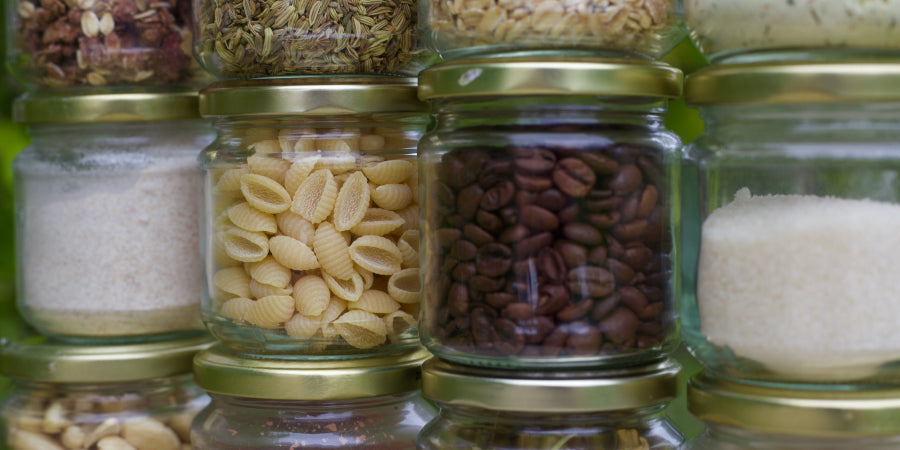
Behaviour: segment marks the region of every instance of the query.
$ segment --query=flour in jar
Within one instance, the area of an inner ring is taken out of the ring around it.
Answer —
[[[850,378],[867,376],[881,364],[900,360],[900,342],[896,339],[897,319],[900,315],[900,283],[896,282],[900,260],[900,205],[881,202],[800,195],[754,196],[745,188],[738,191],[733,202],[713,211],[702,226],[697,298],[702,332],[713,345],[729,347],[737,357],[753,360],[776,372],[816,378]]]
[[[19,306],[25,316],[40,330],[49,334],[98,337],[157,334],[203,328],[199,318],[203,277],[199,245],[199,173],[192,148],[182,152],[125,164],[101,161],[99,168],[84,170],[46,162],[30,166],[35,175],[23,176],[19,198],[24,200],[19,207],[20,297]]]

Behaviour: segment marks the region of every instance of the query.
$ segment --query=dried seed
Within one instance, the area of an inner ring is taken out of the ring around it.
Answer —
[[[109,35],[113,31],[115,27],[115,23],[112,14],[108,12],[104,12],[102,16],[99,21],[99,31],[104,35]]]
[[[87,11],[82,14],[80,23],[82,31],[85,36],[91,37],[95,37],[98,35],[100,28],[100,23],[98,18],[96,14],[91,11]]]

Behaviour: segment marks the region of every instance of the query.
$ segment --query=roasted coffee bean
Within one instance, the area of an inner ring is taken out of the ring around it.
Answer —
[[[618,168],[618,163],[613,159],[600,153],[592,152],[581,152],[576,156],[583,161],[598,175],[609,175],[615,173]]]
[[[469,299],[468,292],[464,284],[456,283],[450,287],[450,291],[448,297],[448,303],[451,316],[456,317],[465,317],[468,309]]]
[[[477,246],[471,242],[459,238],[452,246],[449,254],[451,258],[461,261],[468,261],[475,258],[478,250]]]
[[[619,168],[619,170],[609,182],[608,186],[618,195],[627,194],[633,191],[641,186],[643,181],[642,173],[638,167],[632,164],[627,164]]]
[[[516,192],[515,200],[517,204],[520,208],[526,205],[537,204],[539,199],[542,192],[535,192],[523,190],[520,190]]]
[[[521,223],[530,228],[537,231],[555,231],[559,226],[559,219],[553,212],[535,205],[528,205],[521,208],[520,219]]]
[[[505,207],[499,211],[500,216],[503,221],[506,225],[513,225],[518,224],[519,220],[519,212],[517,208],[513,207]]]
[[[502,316],[517,321],[522,321],[534,317],[534,305],[527,303],[511,303],[504,308],[502,312]]]
[[[589,266],[581,266],[569,271],[568,276],[568,286],[572,293],[580,298],[593,297],[602,297],[610,294],[614,288],[614,280],[613,275],[607,270],[599,267]]]
[[[593,308],[594,301],[589,298],[574,304],[570,304],[558,312],[555,315],[558,320],[564,322],[571,322],[580,319],[588,314]]]
[[[648,305],[648,301],[645,295],[639,290],[632,286],[621,286],[618,291],[617,294],[622,303],[637,314],[641,314]]]
[[[593,248],[588,254],[587,261],[591,264],[598,266],[606,266],[607,258],[607,247],[602,246],[598,246]]]
[[[647,185],[644,189],[641,195],[637,211],[637,215],[640,217],[645,217],[649,215],[657,205],[659,199],[658,196],[658,191],[654,185]]]
[[[539,193],[534,203],[541,207],[553,212],[558,212],[565,207],[568,200],[568,197],[562,191],[555,189],[549,189]]]
[[[459,263],[452,269],[451,276],[455,281],[466,282],[472,278],[477,272],[475,264],[471,263]]]
[[[557,356],[565,345],[568,338],[568,333],[563,326],[557,326],[543,341],[541,347],[541,354],[544,356]]]
[[[486,152],[480,150],[467,152],[464,164],[459,175],[462,179],[462,187],[476,182],[481,174],[482,170],[486,163],[491,159],[490,155]]]
[[[598,301],[595,301],[592,309],[590,315],[591,320],[595,322],[599,322],[617,308],[620,302],[620,296],[616,293],[613,294]]]
[[[540,263],[540,271],[542,275],[552,282],[563,282],[567,275],[567,267],[564,259],[561,254],[552,248],[544,250],[539,259]]]
[[[572,197],[577,198],[586,196],[593,187],[596,180],[596,174],[591,168],[580,159],[574,158],[565,158],[558,162],[552,173],[553,181],[560,190]]]
[[[477,184],[471,184],[459,191],[459,195],[457,197],[457,210],[462,217],[468,221],[473,220],[485,191]]]
[[[620,206],[619,211],[621,215],[621,221],[628,222],[634,220],[638,214],[640,192],[634,192],[626,198]]]
[[[463,234],[464,238],[477,246],[482,246],[494,241],[494,236],[487,231],[475,224],[470,223],[463,226]]]
[[[516,191],[515,185],[510,180],[501,180],[488,189],[481,198],[479,205],[483,210],[490,211],[495,211],[509,204],[514,198]]]
[[[531,236],[530,236],[522,240],[515,244],[514,251],[516,258],[524,258],[535,254],[544,248],[553,243],[553,236],[550,232],[545,232]]]
[[[476,223],[486,231],[490,233],[499,233],[505,225],[502,219],[496,215],[486,211],[480,210],[476,214],[475,219]]]
[[[496,185],[497,183],[510,180],[510,176],[513,172],[513,166],[511,161],[505,160],[495,160],[497,159],[486,162],[477,182],[483,189],[488,189]]]
[[[535,314],[542,315],[554,315],[571,303],[570,292],[562,285],[551,284],[541,287],[537,306],[535,309]]]
[[[528,191],[539,192],[548,189],[553,185],[553,181],[549,176],[543,175],[538,175],[521,172],[515,174],[514,178],[517,186]]]
[[[575,355],[589,355],[596,354],[600,349],[603,343],[603,335],[597,327],[586,325],[571,327],[565,346],[572,348]]]
[[[437,241],[442,247],[447,248],[451,247],[462,236],[462,232],[458,229],[452,228],[442,228],[435,231],[435,236]]]
[[[631,283],[635,276],[634,270],[626,264],[614,258],[607,258],[607,266],[615,278],[615,282],[620,285],[627,285]]]
[[[506,292],[493,292],[485,295],[485,302],[490,306],[496,309],[501,310],[510,304],[516,301],[516,295]]]
[[[567,267],[570,268],[581,266],[587,263],[588,259],[588,250],[584,247],[570,241],[561,239],[556,241],[554,244],[554,248],[562,257]]]
[[[621,217],[619,212],[615,211],[611,211],[613,212],[587,214],[585,218],[588,223],[600,230],[605,230],[610,228],[619,222]]]
[[[448,207],[454,207],[456,204],[456,196],[452,188],[446,184],[441,182],[436,182],[434,185],[433,189],[435,189],[436,197],[440,205]]]
[[[519,242],[531,235],[531,231],[523,225],[515,225],[504,230],[499,237],[499,242],[509,245]]]
[[[583,223],[574,222],[563,225],[562,233],[566,238],[574,242],[588,246],[595,246],[603,243],[603,235],[596,227]]]
[[[615,224],[612,228],[612,234],[618,239],[622,241],[631,241],[641,238],[648,228],[648,221],[644,219],[639,219],[631,222]]]
[[[571,222],[577,220],[580,213],[580,209],[578,205],[574,203],[564,207],[558,212],[557,216],[561,224],[563,224]]]
[[[636,159],[636,163],[641,170],[645,177],[650,183],[654,184],[658,184],[660,179],[659,170],[656,163],[650,158],[643,156]]]
[[[492,338],[493,327],[492,323],[493,319],[487,314],[483,308],[479,308],[472,311],[471,316],[471,332],[476,345],[483,348],[485,347],[489,348],[493,347],[493,336]]]
[[[552,171],[556,163],[557,158],[555,153],[551,150],[532,148],[518,148],[513,150],[515,167],[517,170],[533,174],[543,174]]]
[[[510,269],[512,265],[512,252],[508,246],[498,243],[490,243],[479,248],[475,257],[477,272],[482,275],[489,277],[499,277],[505,275]]]
[[[623,343],[634,338],[640,321],[636,315],[628,309],[620,306],[598,324],[598,329],[603,333],[606,338],[615,343]]]
[[[539,344],[554,330],[555,324],[553,320],[546,316],[537,316],[528,318],[519,322],[519,328],[525,339],[526,344]]]
[[[481,275],[474,275],[469,282],[469,285],[473,290],[486,293],[501,291],[505,286],[505,281],[502,279],[493,278]]]
[[[634,269],[634,270],[639,271],[646,268],[653,258],[653,252],[647,247],[638,243],[634,245],[630,244],[625,248],[622,260]]]
[[[609,193],[609,191],[598,191],[598,195],[594,195],[593,190],[586,201],[584,201],[585,209],[590,212],[599,213],[607,212],[616,208],[622,203],[623,198],[618,196],[607,196],[603,194]]]

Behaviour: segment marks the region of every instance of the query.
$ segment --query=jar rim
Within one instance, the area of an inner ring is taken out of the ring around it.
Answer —
[[[316,361],[252,358],[231,351],[220,344],[198,354],[194,360],[195,383],[209,393],[249,398],[308,401],[357,399],[411,392],[421,388],[421,363],[431,355],[421,348],[408,352],[359,359]]]
[[[13,104],[13,118],[16,122],[31,125],[38,124],[139,122],[201,119],[198,108],[198,94],[196,90],[167,89],[159,88],[145,88],[128,90],[102,89],[75,92],[53,91],[30,92],[19,97]]]
[[[419,76],[419,97],[424,100],[489,96],[556,95],[586,95],[597,96],[677,98],[682,94],[683,76],[680,70],[660,62],[634,59],[589,57],[498,57],[450,61],[434,65],[421,72]]]
[[[212,345],[213,339],[208,334],[191,338],[134,344],[80,345],[55,341],[42,336],[32,340],[0,341],[0,374],[12,378],[38,382],[61,383],[104,383],[136,381],[187,374],[191,372],[193,355]]]
[[[900,433],[900,423],[896,419],[900,413],[900,388],[877,388],[861,390],[822,390],[779,388],[732,381],[711,376],[705,372],[701,372],[690,379],[687,385],[687,402],[689,411],[699,419],[707,423],[767,433],[826,438],[848,438],[893,435]]]
[[[825,63],[819,62],[797,63],[793,62],[771,63],[729,64],[708,66],[686,77],[685,84],[685,101],[692,105],[741,104],[809,104],[875,102],[900,102],[900,64],[894,62],[846,61]]]
[[[224,117],[233,116],[266,117],[287,115],[298,116],[341,116],[374,113],[424,113],[428,111],[427,105],[416,97],[416,80],[412,78],[370,76],[348,77],[335,76],[328,78],[315,77],[226,81],[215,83],[200,91],[199,108],[202,117]]]
[[[554,372],[543,375],[539,372],[523,373],[484,369],[452,364],[432,358],[423,365],[422,389],[425,396],[435,401],[456,406],[466,406],[498,411],[542,413],[590,413],[643,408],[662,404],[675,399],[680,391],[681,366],[675,361],[670,359],[654,364],[607,372],[585,371]]]

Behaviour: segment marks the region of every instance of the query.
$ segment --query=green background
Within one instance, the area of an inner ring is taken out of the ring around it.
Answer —
[[[19,337],[29,332],[26,326],[18,315],[15,308],[15,266],[13,222],[12,177],[11,163],[16,154],[27,145],[28,139],[25,128],[11,121],[11,104],[13,99],[22,92],[20,88],[5,71],[0,88],[0,340]],[[681,136],[685,143],[692,141],[703,129],[696,110],[687,108],[681,100],[670,102],[666,125]],[[686,74],[694,71],[706,64],[703,58],[686,38],[681,44],[665,57],[664,61],[682,69]],[[683,395],[669,407],[669,413],[676,426],[688,436],[693,436],[702,429],[701,424],[687,413]],[[697,371],[699,366],[682,347],[675,355],[685,367],[685,377]],[[10,386],[8,379],[0,378],[0,398],[4,397]],[[0,59],[5,60],[5,33],[0,33]],[[5,8],[0,8],[1,16]],[[5,20],[0,20],[0,24],[5,24]]]

